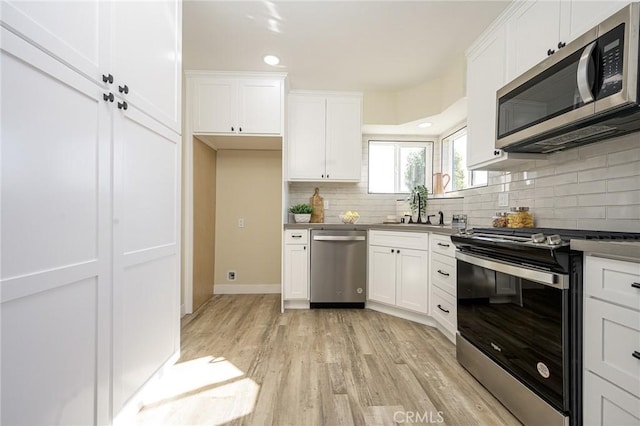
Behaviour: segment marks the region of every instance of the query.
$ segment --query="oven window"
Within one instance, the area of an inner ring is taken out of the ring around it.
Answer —
[[[568,295],[566,290],[561,290],[531,281],[477,266],[458,260],[458,329],[460,334],[560,410],[566,410],[564,371],[568,367],[563,350],[565,346],[568,309]]]

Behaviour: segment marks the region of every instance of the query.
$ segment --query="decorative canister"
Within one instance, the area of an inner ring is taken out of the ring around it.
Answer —
[[[533,216],[529,211],[529,207],[512,207],[508,215],[508,228],[528,228],[533,227]]]

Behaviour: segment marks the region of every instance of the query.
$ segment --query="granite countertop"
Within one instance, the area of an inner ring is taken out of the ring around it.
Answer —
[[[605,256],[623,257],[633,261],[637,261],[640,262],[640,241],[623,241],[591,240],[572,239],[570,242],[571,246],[571,249],[582,251],[588,254],[599,254]]]
[[[393,231],[418,232],[428,232],[451,236],[452,230],[450,225],[438,226],[440,225],[397,224],[341,224],[335,223],[331,224],[327,223],[290,223],[288,224],[284,224],[284,229],[318,229],[341,230],[367,230],[371,229]]]

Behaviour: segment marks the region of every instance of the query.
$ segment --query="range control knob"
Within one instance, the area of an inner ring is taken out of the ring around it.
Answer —
[[[547,237],[547,243],[550,245],[560,245],[562,241],[560,235],[549,235],[551,236]]]
[[[544,243],[546,239],[544,235],[544,234],[541,233],[531,234],[531,239],[533,243]]]

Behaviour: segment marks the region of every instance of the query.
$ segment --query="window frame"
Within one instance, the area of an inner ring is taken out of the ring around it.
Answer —
[[[469,170],[464,164],[465,175],[468,175],[468,185],[462,188],[454,188],[453,174],[455,173],[455,168],[453,163],[454,159],[453,153],[454,149],[455,141],[468,136],[467,126],[463,126],[445,137],[441,139],[440,148],[441,171],[450,170],[451,182],[449,189],[445,189],[445,194],[471,189],[488,186],[488,172],[480,170]],[[449,158],[451,162],[445,169],[445,158]],[[477,182],[479,178],[479,174],[484,174],[484,179],[481,179],[481,183]],[[448,155],[445,156],[445,144],[448,144]]]
[[[416,147],[425,149],[425,185],[431,193],[433,185],[433,176],[430,181],[427,176],[433,172],[435,141],[431,140],[419,140],[385,139],[369,139],[367,149],[367,190],[368,194],[381,194],[379,195],[390,194],[405,195],[410,194],[410,191],[402,192],[400,187],[401,181],[401,157],[400,153],[402,148],[407,148]],[[394,147],[394,192],[372,192],[371,187],[371,150],[372,144],[377,145],[385,145]],[[429,156],[431,160],[431,165],[427,164]]]

